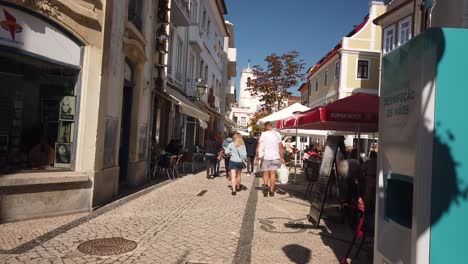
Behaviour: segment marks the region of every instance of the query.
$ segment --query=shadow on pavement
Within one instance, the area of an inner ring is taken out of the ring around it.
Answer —
[[[298,264],[302,264],[309,263],[311,256],[311,250],[302,246],[295,244],[292,244],[285,246],[282,248],[285,253],[290,260],[294,263]]]

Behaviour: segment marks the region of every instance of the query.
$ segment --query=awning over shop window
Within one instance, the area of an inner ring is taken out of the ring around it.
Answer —
[[[208,127],[208,123],[206,121],[199,119],[198,119],[200,126],[202,129],[207,129]]]
[[[208,113],[214,117],[221,118],[223,118],[223,115],[215,110],[216,109],[211,108],[206,102],[202,101],[197,101],[195,104],[199,107],[206,110]]]
[[[180,111],[185,114],[192,117],[203,120],[204,121],[209,121],[210,117],[208,114],[201,110],[193,103],[187,98],[175,90],[171,88],[167,87],[166,89],[166,93],[170,95],[172,98],[176,100],[180,107]]]

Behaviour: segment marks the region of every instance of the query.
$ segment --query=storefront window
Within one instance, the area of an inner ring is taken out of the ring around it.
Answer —
[[[78,113],[77,108],[78,104],[76,86],[79,70],[74,69],[10,51],[0,49],[0,81],[2,85],[0,89],[0,115],[3,119],[0,123],[0,174],[11,173],[22,171],[69,169],[73,167],[76,122]]]

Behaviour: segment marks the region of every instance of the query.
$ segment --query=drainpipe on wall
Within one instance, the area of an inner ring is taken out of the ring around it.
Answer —
[[[463,10],[464,8],[463,18],[463,22],[462,24],[463,28],[468,28],[468,0],[464,0],[464,6]]]

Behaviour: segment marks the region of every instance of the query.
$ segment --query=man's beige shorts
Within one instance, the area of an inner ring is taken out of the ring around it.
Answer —
[[[281,160],[279,159],[275,160],[263,160],[261,163],[261,170],[264,171],[274,171],[278,170],[281,166]]]

